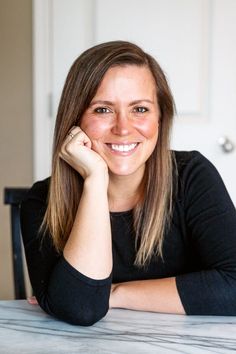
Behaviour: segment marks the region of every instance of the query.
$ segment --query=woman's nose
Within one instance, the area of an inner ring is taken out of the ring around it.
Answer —
[[[124,114],[121,114],[117,115],[113,125],[112,130],[113,134],[122,136],[129,135],[132,129],[132,125],[130,120],[128,116]]]

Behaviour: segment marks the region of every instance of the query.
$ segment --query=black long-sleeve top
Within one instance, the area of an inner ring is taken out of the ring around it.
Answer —
[[[132,226],[133,222],[132,211],[118,212],[110,212],[112,234],[113,256],[113,268],[112,273],[108,278],[101,280],[92,279],[82,274],[71,266],[54,248],[50,235],[45,234],[44,238],[38,233],[46,208],[46,203],[49,185],[49,179],[35,183],[29,192],[21,207],[21,225],[26,257],[30,279],[34,293],[41,307],[48,313],[70,323],[82,325],[90,325],[104,317],[108,310],[111,283],[125,282],[134,280],[155,279],[175,276],[178,292],[187,315],[236,315],[236,213],[235,208],[215,167],[197,151],[191,152],[175,152],[178,172],[178,191],[175,199],[173,217],[170,228],[165,235],[163,247],[163,261],[160,257],[154,256],[147,268],[141,268],[134,265],[135,255],[135,234]]]

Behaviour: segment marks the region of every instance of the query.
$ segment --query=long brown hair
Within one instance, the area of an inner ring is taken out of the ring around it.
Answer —
[[[162,249],[164,234],[170,220],[172,211],[173,183],[173,158],[170,150],[169,139],[174,112],[174,102],[165,76],[161,68],[154,58],[132,43],[124,41],[113,41],[94,46],[80,55],[73,64],[67,76],[59,105],[54,134],[52,168],[47,209],[42,226],[50,231],[55,248],[60,252],[62,251],[71,231],[83,188],[83,179],[77,172],[59,157],[61,147],[68,133],[73,126],[80,125],[81,118],[94,96],[104,76],[108,69],[115,66],[127,65],[148,66],[155,80],[157,93],[157,99],[160,110],[160,119],[158,141],[156,147],[147,162],[143,182],[143,197],[134,209],[134,226],[136,233],[136,246],[137,250],[135,264],[141,266],[147,264],[155,253],[162,256]]]

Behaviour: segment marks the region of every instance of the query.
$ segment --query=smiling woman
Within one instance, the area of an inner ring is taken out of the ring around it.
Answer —
[[[83,115],[80,124],[81,128],[90,137],[93,149],[103,158],[107,165],[110,173],[110,179],[116,176],[129,176],[126,180],[126,184],[129,184],[130,188],[140,184],[143,177],[146,162],[155,148],[157,142],[159,118],[160,115],[157,100],[157,92],[155,82],[149,68],[145,66],[127,65],[111,67],[106,73],[90,105]],[[135,204],[128,207],[133,208]],[[119,209],[119,205],[115,206]]]
[[[169,139],[174,112],[174,102],[164,73],[154,58],[132,43],[119,41],[100,44],[87,50],[75,61],[70,70],[63,91],[58,111],[55,129],[52,174],[50,178],[36,183],[29,192],[21,208],[21,225],[31,283],[39,305],[48,313],[61,319],[75,324],[90,325],[102,318],[110,308],[117,307],[139,310],[185,314],[201,314],[236,315],[236,216],[235,209],[220,177],[213,165],[198,152],[179,152],[170,150]]]

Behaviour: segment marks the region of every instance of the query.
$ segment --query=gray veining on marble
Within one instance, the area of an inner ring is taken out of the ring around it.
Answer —
[[[131,311],[118,309],[110,310],[104,319],[90,327],[73,326],[57,320],[47,315],[36,305],[30,305],[24,300],[16,301],[0,301],[0,354],[50,354],[74,353],[99,354],[129,354],[158,353],[163,354],[168,353],[205,353],[236,353],[236,317],[184,316]]]

